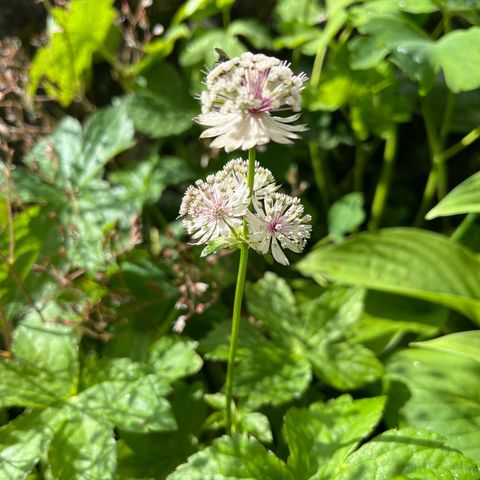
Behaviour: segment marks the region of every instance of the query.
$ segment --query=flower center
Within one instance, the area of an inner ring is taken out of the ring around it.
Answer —
[[[267,230],[268,230],[270,234],[274,234],[278,232],[281,228],[281,219],[277,218],[276,218],[267,223]]]

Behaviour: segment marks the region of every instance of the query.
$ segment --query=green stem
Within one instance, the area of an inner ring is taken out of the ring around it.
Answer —
[[[371,210],[371,215],[368,227],[371,231],[377,229],[381,221],[384,211],[393,175],[393,169],[395,161],[397,145],[397,131],[393,128],[387,135],[385,141],[384,156],[384,160],[378,183],[376,188]]]
[[[477,127],[465,136],[457,143],[445,150],[442,154],[443,159],[445,161],[456,155],[476,141],[480,136],[480,127]]]
[[[435,122],[430,108],[428,107],[426,99],[422,99],[421,107],[427,134],[431,160],[431,169],[424,192],[420,208],[417,214],[415,225],[420,226],[423,221],[424,216],[432,202],[436,191],[440,199],[446,195],[447,191],[447,173],[441,138],[438,137],[435,128]],[[441,130],[446,137],[448,130],[444,125],[449,121],[447,111],[443,121]]]
[[[245,218],[243,225],[244,242],[240,245],[240,256],[235,293],[232,318],[232,327],[228,359],[226,383],[226,428],[227,434],[231,435],[235,430],[235,424],[232,413],[234,374],[234,366],[240,326],[241,312],[244,290],[248,260],[249,246],[246,242],[248,235],[248,226]],[[247,182],[251,199],[253,194],[255,165],[255,148],[249,150]]]
[[[478,213],[474,213],[472,212],[467,215],[453,233],[450,237],[450,240],[455,241],[459,241],[466,233],[475,221],[478,215]]]
[[[310,85],[314,88],[318,87],[320,80],[321,72],[326,51],[326,48],[322,46],[317,50],[315,58],[310,81]]]
[[[229,27],[230,23],[230,8],[231,7],[227,6],[222,9],[223,24],[223,28],[226,29]]]
[[[329,206],[329,196],[327,184],[328,184],[324,154],[321,154],[318,146],[315,142],[311,141],[308,143],[314,176],[316,185],[320,193],[322,199],[323,207],[327,213]]]

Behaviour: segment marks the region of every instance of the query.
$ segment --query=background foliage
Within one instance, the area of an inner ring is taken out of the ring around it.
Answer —
[[[479,479],[480,458],[480,260],[479,190],[480,82],[480,0],[267,0],[260,2],[224,0],[151,1],[74,0],[25,6],[26,0],[12,8],[6,3],[2,34],[0,114],[0,320],[2,328],[0,370],[0,478],[10,479],[281,479],[298,480]],[[311,129],[293,146],[269,145],[257,155],[293,195],[300,195],[313,219],[313,237],[306,254],[288,269],[257,256],[250,262],[246,304],[240,335],[235,390],[236,434],[225,437],[225,377],[236,257],[227,250],[200,258],[201,249],[188,244],[176,215],[186,185],[220,168],[232,155],[208,149],[192,119],[200,110],[194,96],[201,91],[204,71],[216,63],[218,46],[232,57],[246,50],[261,51],[291,61],[293,70],[308,73],[302,117]]]

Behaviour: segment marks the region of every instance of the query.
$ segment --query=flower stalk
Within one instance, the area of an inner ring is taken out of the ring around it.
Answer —
[[[234,366],[240,326],[241,313],[248,260],[250,246],[244,240],[240,247],[240,256],[235,293],[232,320],[232,327],[227,368],[226,387],[226,430],[229,435],[236,430],[232,413],[233,390],[234,376]],[[248,164],[248,172],[247,183],[251,202],[253,195],[255,164],[255,148],[249,149]],[[246,219],[244,219],[243,228],[244,239],[248,238],[248,225]]]

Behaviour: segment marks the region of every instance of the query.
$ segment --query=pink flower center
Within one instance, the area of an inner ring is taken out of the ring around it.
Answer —
[[[270,234],[274,234],[278,232],[281,228],[281,220],[280,218],[276,218],[267,223],[267,230],[268,230]]]

